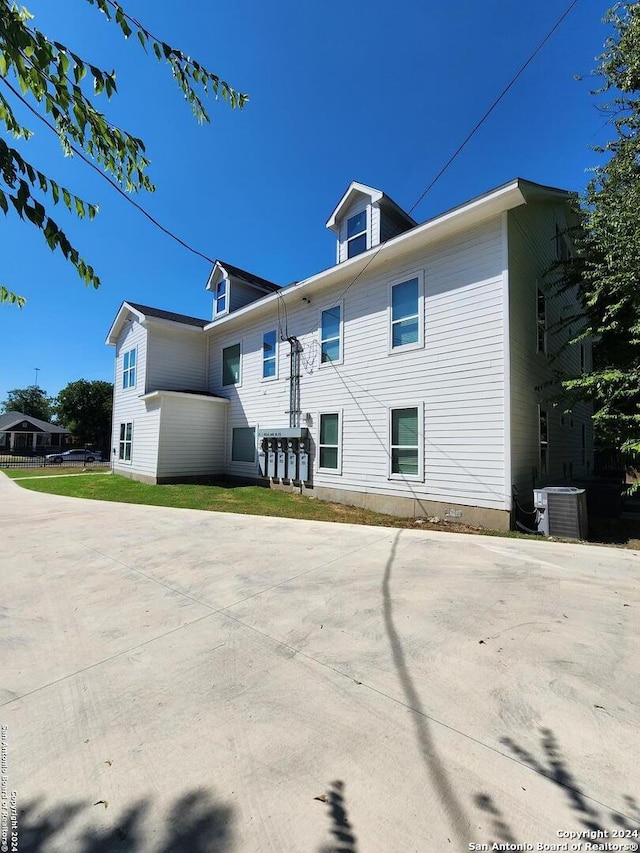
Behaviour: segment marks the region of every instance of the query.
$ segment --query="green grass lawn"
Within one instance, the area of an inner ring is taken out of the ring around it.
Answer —
[[[207,485],[178,484],[174,485],[155,485],[145,484],[88,467],[89,474],[82,474],[82,468],[62,467],[2,470],[24,488],[45,493],[98,500],[223,512],[393,527],[456,532],[539,540],[542,538],[515,531],[507,532],[489,530],[442,520],[434,524],[422,519],[399,518],[345,505],[318,500],[308,496],[255,486]],[[640,548],[640,531],[638,523],[612,519],[592,524],[589,538],[592,542]]]
[[[92,474],[97,473],[110,474],[110,469],[108,465],[102,466],[87,465],[86,468],[76,465],[72,466],[54,465],[49,465],[45,467],[30,467],[0,468],[2,472],[12,479],[18,479],[34,477],[45,477],[65,475],[79,475],[87,472]]]
[[[55,476],[33,479],[38,469],[26,469],[35,472],[17,484],[25,488],[45,493],[83,498],[170,507],[316,520],[401,527],[415,527],[415,519],[400,519],[353,507],[329,503],[298,494],[273,490],[256,486],[234,486],[178,484],[174,485],[155,485],[145,484],[116,475],[70,476]],[[66,473],[59,469],[51,474]],[[10,477],[21,476],[12,471]],[[39,469],[48,473],[50,469]]]

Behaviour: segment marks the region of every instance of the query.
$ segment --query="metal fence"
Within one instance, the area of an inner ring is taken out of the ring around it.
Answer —
[[[55,452],[44,455],[28,455],[19,452],[9,453],[0,452],[0,468],[32,468],[59,467],[106,469],[110,469],[110,460],[101,453],[87,450],[66,457],[65,452]]]

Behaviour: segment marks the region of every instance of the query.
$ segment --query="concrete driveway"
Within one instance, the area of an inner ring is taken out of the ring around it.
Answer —
[[[8,825],[11,830],[11,792],[16,790],[20,852],[179,851],[310,853],[400,853],[491,849],[492,842],[525,844],[522,849],[591,849],[567,833],[601,833],[600,842],[634,844],[614,835],[637,827],[640,646],[638,629],[640,552],[581,546],[244,516],[76,500],[27,492],[0,475],[1,572],[0,623],[0,716]]]

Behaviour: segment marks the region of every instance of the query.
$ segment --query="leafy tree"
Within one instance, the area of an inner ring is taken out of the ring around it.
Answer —
[[[3,412],[9,412],[16,411],[49,422],[53,415],[53,399],[47,396],[45,391],[35,385],[22,389],[14,389],[8,392],[8,397],[3,403]]]
[[[58,421],[68,429],[77,441],[86,445],[94,445],[99,448],[108,447],[110,439],[113,392],[113,384],[105,381],[90,381],[82,379],[70,383],[60,391],[55,406],[55,410]]]
[[[112,123],[94,104],[100,95],[109,100],[117,91],[115,72],[102,70],[62,43],[50,40],[32,24],[33,17],[28,10],[8,0],[0,0],[0,122],[21,146],[28,141],[33,132],[16,119],[14,108],[19,101],[58,135],[65,156],[74,153],[94,167],[111,176],[108,180],[129,192],[155,190],[145,171],[149,165],[143,141]],[[84,260],[50,213],[50,204],[62,203],[73,215],[93,219],[99,209],[42,172],[24,158],[20,152],[0,138],[0,207],[6,215],[10,211],[38,229],[51,249],[60,251],[73,266],[84,283],[97,288],[101,282],[93,268]],[[243,107],[247,99],[199,63],[155,36],[140,21],[130,16],[115,0],[85,0],[103,14],[105,19],[120,29],[125,40],[134,34],[142,49],[169,65],[172,74],[198,121],[210,121],[201,99],[208,94],[223,98],[233,107]],[[0,302],[23,304],[26,299],[0,284]]]
[[[602,78],[602,85],[594,94],[606,94],[610,101],[603,107],[614,130],[614,138],[599,150],[607,161],[593,170],[593,176],[581,201],[578,269],[587,321],[584,335],[595,339],[593,371],[566,381],[564,386],[571,392],[594,401],[596,408],[594,423],[600,445],[620,449],[635,456],[640,450],[640,4],[627,0],[614,6],[604,19],[613,29],[595,72]],[[569,279],[576,274],[576,265],[568,274]]]

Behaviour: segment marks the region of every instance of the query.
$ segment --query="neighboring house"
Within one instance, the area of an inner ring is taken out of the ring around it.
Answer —
[[[575,307],[575,293],[549,294],[544,273],[554,261],[569,257],[570,193],[517,179],[419,225],[378,189],[352,182],[326,224],[337,236],[337,265],[284,288],[217,260],[206,287],[213,296],[212,322],[124,301],[106,340],[115,347],[114,470],[134,478],[158,483],[222,476],[275,482],[330,499],[404,516],[440,515],[503,529],[509,527],[513,489],[530,498],[534,484],[563,482],[590,474],[592,462],[591,411],[585,404],[568,411],[549,402],[551,380],[558,369],[574,375],[590,366],[590,344],[564,346],[572,332],[553,333],[558,319]]]
[[[20,412],[8,412],[0,416],[0,453],[45,453],[61,449],[64,445],[65,437],[69,435],[69,431],[61,427]]]

